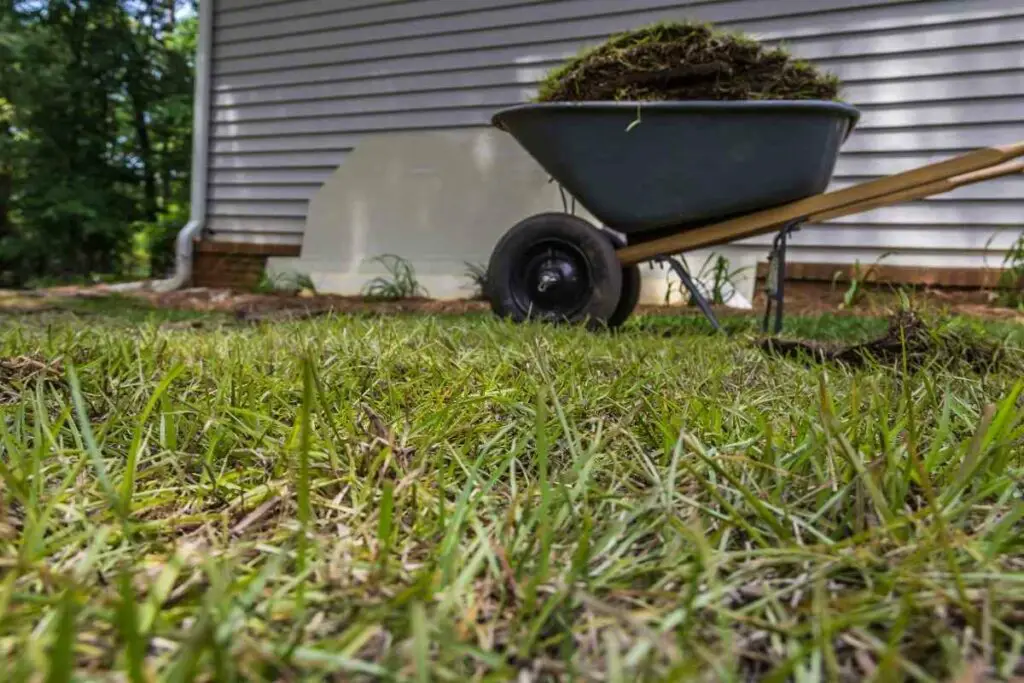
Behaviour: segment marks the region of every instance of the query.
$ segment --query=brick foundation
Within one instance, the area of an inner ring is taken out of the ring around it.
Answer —
[[[260,284],[266,265],[267,259],[272,256],[295,257],[300,254],[301,248],[297,246],[283,245],[265,245],[203,241],[196,244],[193,267],[191,286],[221,289],[246,290],[253,290]]]

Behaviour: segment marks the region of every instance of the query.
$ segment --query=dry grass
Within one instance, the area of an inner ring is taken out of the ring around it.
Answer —
[[[4,325],[0,358],[33,358],[32,372],[12,380],[17,400],[0,408],[0,675],[3,681],[374,680],[945,680],[967,674],[1020,676],[1024,626],[1023,384],[1017,374],[996,368],[984,374],[926,365],[920,371],[809,366],[763,355],[744,337],[729,340],[693,332],[659,336],[644,319],[617,335],[506,324],[486,318],[324,319],[275,326],[175,329],[93,314],[88,325],[67,315]],[[791,333],[804,335],[820,322],[803,320]],[[48,382],[45,368],[60,368],[62,382]]]

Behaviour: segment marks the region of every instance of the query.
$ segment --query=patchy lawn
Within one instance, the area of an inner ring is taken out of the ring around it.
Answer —
[[[823,365],[768,356],[753,344],[750,318],[732,320],[733,338],[716,337],[697,318],[639,318],[619,334],[503,324],[488,317],[323,317],[299,323],[243,326],[230,316],[205,318],[91,304],[75,311],[3,318],[0,343],[0,680],[110,680],[599,680],[971,680],[1024,675],[1024,411],[1019,324],[988,322],[984,329],[1008,350],[984,373],[955,357],[935,356],[918,369]],[[884,319],[818,317],[791,320],[788,335],[854,341],[885,331]]]

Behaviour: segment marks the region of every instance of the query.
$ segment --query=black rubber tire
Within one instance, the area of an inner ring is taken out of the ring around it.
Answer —
[[[637,306],[641,295],[642,283],[641,269],[637,264],[622,269],[622,287],[619,302],[615,311],[608,320],[608,327],[617,328],[621,326],[631,317]]]
[[[586,323],[592,327],[605,327],[619,305],[622,286],[622,269],[612,244],[599,230],[583,219],[568,214],[556,213],[544,213],[527,218],[509,230],[497,244],[490,259],[487,280],[492,310],[499,316],[518,322],[533,320],[558,323]],[[579,306],[569,313],[551,313],[526,304],[532,293],[520,286],[522,278],[521,270],[533,249],[552,240],[572,246],[583,260],[586,269],[585,296],[580,299]]]

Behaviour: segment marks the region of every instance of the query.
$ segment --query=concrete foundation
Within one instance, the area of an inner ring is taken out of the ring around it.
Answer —
[[[507,133],[490,128],[446,132],[404,133],[367,137],[311,200],[300,258],[271,258],[267,265],[273,276],[292,273],[309,276],[320,292],[357,296],[374,277],[387,274],[375,257],[392,254],[407,260],[414,268],[418,280],[431,297],[439,299],[465,298],[473,293],[467,263],[486,267],[492,250],[502,234],[519,221],[535,213],[564,210],[559,188]],[[753,297],[756,257],[748,250],[720,247],[714,251],[730,260],[730,270],[742,269],[729,305],[746,308]],[[645,275],[642,303],[681,302],[678,283],[668,272],[643,266]],[[695,274],[701,270],[711,252],[687,254],[687,263]],[[583,207],[576,206],[576,213],[596,223]]]

